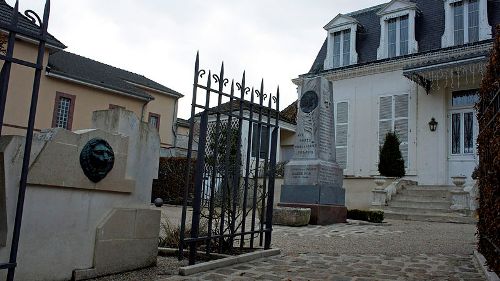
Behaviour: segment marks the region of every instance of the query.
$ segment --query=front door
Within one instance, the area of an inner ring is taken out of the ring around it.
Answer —
[[[474,107],[477,100],[477,90],[469,90],[465,91],[452,92],[451,105],[448,114],[448,139],[449,143],[448,156],[449,169],[448,170],[448,181],[451,185],[451,176],[456,176],[461,175],[466,176],[468,181],[470,181],[472,172],[478,163],[478,159],[476,147],[476,141],[478,133],[478,124]]]

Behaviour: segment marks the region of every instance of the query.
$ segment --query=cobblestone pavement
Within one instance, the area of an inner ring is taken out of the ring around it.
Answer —
[[[485,280],[483,276],[476,268],[470,256],[457,255],[428,255],[424,254],[412,256],[364,255],[348,255],[303,253],[294,255],[289,254],[271,257],[229,267],[214,270],[187,277],[175,276],[158,280],[291,280],[295,281],[308,280],[336,280],[340,281],[349,280],[357,281],[368,280],[458,280]]]
[[[370,224],[353,220],[347,224],[338,224],[327,226],[316,226],[294,227],[274,226],[272,247],[282,249],[281,255],[218,269],[186,277],[175,275],[179,262],[161,258],[158,267],[108,277],[95,280],[104,281],[128,281],[135,280],[154,281],[181,280],[289,280],[293,281],[308,280],[417,280],[453,280],[486,280],[472,258],[472,253],[476,246],[475,225],[389,220],[383,224]],[[177,208],[169,208],[166,213],[168,218],[174,223],[180,216]]]
[[[472,252],[475,248],[474,225],[401,221],[394,220],[384,224],[369,224],[354,221],[348,224],[339,224],[328,226],[309,226],[296,228],[280,226],[274,226],[273,237],[273,247],[282,248],[281,255],[201,273],[187,277],[178,276],[162,277],[157,280],[318,280],[450,280],[486,280],[472,258]]]
[[[387,226],[371,224],[358,223],[354,224],[342,224],[326,226],[310,226],[298,228],[285,227],[281,226],[273,226],[273,235],[281,236],[284,239],[291,237],[310,237],[325,238],[340,237],[344,238],[348,236],[372,236],[374,235],[381,236],[404,233],[402,230],[388,229]]]

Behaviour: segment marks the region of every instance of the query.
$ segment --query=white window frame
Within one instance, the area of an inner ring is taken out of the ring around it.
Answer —
[[[331,21],[323,28],[328,32],[327,39],[327,54],[324,63],[324,68],[325,70],[334,68],[334,34],[341,31],[340,52],[340,62],[338,67],[341,67],[349,65],[357,64],[358,60],[358,55],[356,49],[356,36],[359,25],[358,21],[356,19],[340,14]],[[344,54],[344,33],[349,30],[350,32],[350,49],[349,51],[350,61],[348,64],[344,64],[343,56]]]
[[[349,159],[350,153],[349,154],[350,124],[350,104],[349,100],[339,100],[341,101],[337,101],[333,104],[335,105],[334,112],[335,134],[335,149],[340,148],[345,148],[346,150],[346,161],[344,169],[345,172],[350,170],[350,163]],[[345,146],[338,146],[337,143],[337,126],[340,125],[346,125],[347,127],[347,131],[346,133],[347,137],[347,141]],[[347,103],[347,122],[345,123],[339,123],[338,120],[338,113],[337,115],[338,109],[338,104],[340,104],[341,103]]]
[[[449,152],[450,157],[465,157],[469,156],[470,157],[475,155],[476,139],[477,134],[476,130],[477,126],[477,121],[475,116],[475,112],[471,107],[466,109],[462,109],[458,110],[454,109],[450,110],[449,116],[450,120],[449,125],[449,143],[450,147]],[[472,137],[473,141],[472,148],[472,152],[466,153],[465,150],[465,120],[464,115],[468,113],[472,114],[473,118],[473,123],[472,127],[473,131]],[[453,140],[452,136],[453,128],[453,121],[452,116],[455,114],[460,114],[460,153],[453,153]]]
[[[476,142],[479,131],[479,127],[478,122],[476,115],[476,111],[474,108],[474,104],[464,105],[456,105],[454,106],[452,101],[453,97],[453,92],[452,92],[448,102],[449,103],[448,118],[448,142],[449,146],[448,153],[449,158],[453,160],[469,160],[472,158],[477,159]],[[473,152],[469,153],[464,153],[465,145],[465,133],[464,114],[472,112],[473,120],[473,133],[472,137],[473,141]],[[452,137],[453,127],[453,122],[452,118],[453,114],[460,114],[460,153],[453,153],[453,141]]]
[[[455,46],[454,33],[454,15],[452,7],[454,3],[463,2],[464,16],[464,44],[469,43],[468,28],[469,30],[468,17],[468,10],[469,6],[468,4],[469,0],[444,0],[445,18],[445,29],[444,33],[442,37],[442,48],[448,47]],[[487,0],[478,0],[479,4],[479,28],[478,41],[486,40],[492,38],[492,29],[488,22],[487,4]]]
[[[415,3],[398,0],[393,0],[380,11],[376,14],[380,17],[381,34],[380,32],[380,44],[377,51],[377,59],[382,59],[389,58],[388,41],[388,21],[398,17],[396,31],[396,56],[400,55],[400,18],[404,16],[408,16],[408,54],[418,53],[418,43],[415,36],[415,21],[418,9]],[[394,8],[397,4],[400,8]]]
[[[394,132],[395,130],[395,125],[396,121],[401,120],[407,120],[408,124],[407,133],[407,140],[404,142],[400,140],[400,145],[407,145],[407,152],[405,164],[405,169],[409,170],[410,164],[410,149],[409,145],[410,141],[410,104],[411,106],[410,99],[410,93],[402,93],[398,94],[383,95],[378,96],[378,106],[377,117],[378,121],[377,128],[377,144],[381,146],[380,139],[380,121],[391,121],[391,131]],[[402,95],[408,95],[408,99],[407,117],[396,117],[396,97]],[[380,109],[381,105],[380,100],[385,97],[392,97],[391,111],[392,110],[391,118],[381,119],[380,116]]]

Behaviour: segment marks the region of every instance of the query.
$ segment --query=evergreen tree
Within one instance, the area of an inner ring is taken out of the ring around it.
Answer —
[[[405,171],[404,160],[402,156],[401,152],[399,148],[400,142],[395,132],[388,132],[385,138],[384,143],[380,151],[379,158],[378,169],[379,173],[383,176],[390,177],[395,177],[399,178],[405,176]]]

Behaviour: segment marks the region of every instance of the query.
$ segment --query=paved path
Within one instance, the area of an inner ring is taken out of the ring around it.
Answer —
[[[409,256],[405,255],[399,256],[375,255],[345,255],[308,253],[310,254],[292,254],[282,255],[215,270],[188,277],[174,276],[160,280],[292,280],[296,281],[307,280],[336,280],[340,281],[355,280],[359,281],[366,280],[458,280],[484,280],[483,276],[479,273],[469,256],[455,255],[421,255]]]
[[[275,226],[273,234],[273,246],[283,249],[282,255],[210,271],[187,277],[176,276],[160,277],[156,280],[303,280],[469,280],[486,280],[471,257],[475,246],[475,225],[399,221],[394,220],[382,225],[366,224],[358,222],[326,226],[310,226],[298,228]]]
[[[281,255],[210,271],[186,277],[175,275],[177,267],[187,261],[179,262],[174,258],[160,258],[158,267],[96,279],[100,281],[129,281],[206,280],[327,280],[440,280],[471,280],[486,280],[473,261],[472,253],[476,246],[475,225],[388,220],[387,223],[377,225],[354,221],[348,224],[339,224],[327,226],[286,227],[274,226],[272,247],[282,249]],[[180,222],[180,207],[165,206],[162,214],[174,224]]]

